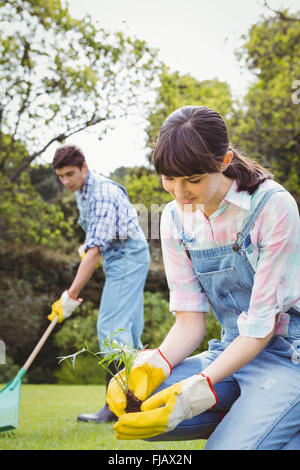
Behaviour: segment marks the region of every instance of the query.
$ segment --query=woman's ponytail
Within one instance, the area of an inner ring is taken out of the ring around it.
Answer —
[[[259,186],[263,182],[268,179],[273,179],[274,175],[261,165],[253,160],[249,159],[248,157],[241,154],[234,148],[230,146],[229,151],[233,151],[233,158],[230,165],[227,169],[223,174],[229,178],[236,179],[238,188],[238,191],[248,191],[249,194],[253,194]]]

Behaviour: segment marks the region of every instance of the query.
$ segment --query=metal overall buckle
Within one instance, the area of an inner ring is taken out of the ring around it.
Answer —
[[[237,252],[242,246],[243,240],[244,238],[243,233],[239,232],[237,233],[237,237],[232,247],[233,251]]]

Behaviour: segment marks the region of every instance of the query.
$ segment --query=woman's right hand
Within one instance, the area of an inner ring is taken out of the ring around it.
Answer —
[[[136,397],[142,401],[146,400],[172,372],[172,367],[159,349],[154,349],[152,350],[146,350],[139,352],[134,362],[129,375],[129,389],[133,392]],[[127,402],[125,394],[118,383],[117,380],[126,382],[126,377],[125,368],[123,370],[114,376],[109,383],[108,387],[106,400],[112,412],[119,417],[126,413],[126,408]]]

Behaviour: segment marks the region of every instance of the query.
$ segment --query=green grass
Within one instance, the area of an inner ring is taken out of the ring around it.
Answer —
[[[205,441],[201,440],[165,442],[146,442],[141,440],[125,441],[116,439],[112,428],[113,423],[96,424],[77,422],[77,415],[86,412],[96,412],[105,402],[105,387],[100,385],[28,385],[22,384],[18,426],[13,435],[0,435],[0,450],[7,450],[144,450],[198,450],[203,448]]]

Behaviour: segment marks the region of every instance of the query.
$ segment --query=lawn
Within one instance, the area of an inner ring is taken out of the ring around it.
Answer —
[[[22,384],[18,427],[14,434],[9,436],[0,435],[0,450],[7,450],[144,450],[198,450],[203,448],[205,441],[201,440],[168,442],[147,442],[140,440],[129,441],[119,440],[115,438],[111,423],[96,424],[77,422],[77,415],[84,412],[93,412],[97,410],[104,404],[105,394],[105,387],[100,385],[36,385]]]

